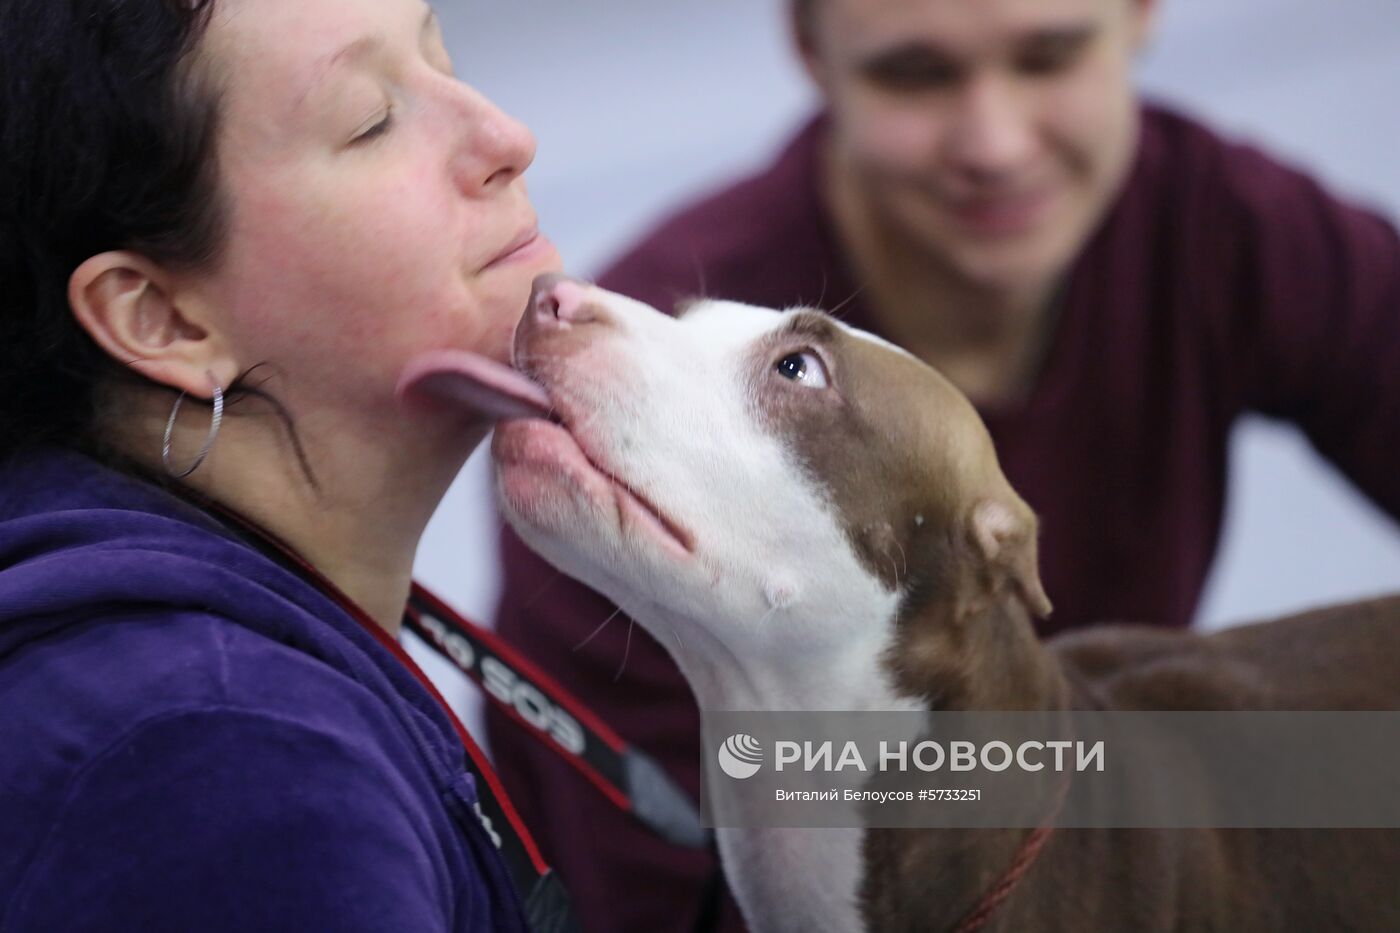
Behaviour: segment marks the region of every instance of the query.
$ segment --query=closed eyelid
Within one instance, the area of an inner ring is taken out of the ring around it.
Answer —
[[[394,121],[394,109],[391,103],[374,117],[367,121],[355,133],[349,143],[350,147],[359,146],[377,139],[388,132]]]

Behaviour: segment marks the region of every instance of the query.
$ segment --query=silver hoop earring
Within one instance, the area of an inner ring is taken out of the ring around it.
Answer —
[[[209,432],[203,446],[190,467],[182,472],[176,472],[171,464],[172,435],[180,407],[187,393],[182,391],[173,406],[165,430],[162,448],[162,462],[166,472],[177,479],[182,479],[190,475],[203,463],[210,451],[218,434],[222,420],[224,399],[222,388],[215,382],[213,388],[213,413]]]

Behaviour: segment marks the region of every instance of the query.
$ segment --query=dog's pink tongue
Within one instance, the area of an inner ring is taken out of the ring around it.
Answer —
[[[481,355],[462,350],[438,350],[422,354],[410,360],[399,379],[397,393],[401,399],[413,394],[421,394],[465,405],[491,418],[499,420],[530,417],[548,417],[552,406],[543,388],[514,369]]]

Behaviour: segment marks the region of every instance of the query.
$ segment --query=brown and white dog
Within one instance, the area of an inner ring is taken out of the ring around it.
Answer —
[[[555,565],[608,595],[671,650],[703,708],[765,710],[990,709],[1400,709],[1400,600],[1372,602],[1207,636],[1120,627],[1096,629],[1041,645],[1030,622],[1051,609],[1038,577],[1035,516],[1004,479],[986,431],[969,402],[945,379],[908,353],[813,310],[775,311],[716,301],[696,302],[676,320],[634,301],[561,277],[540,280],[516,338],[516,367],[544,388],[553,416],[503,421],[493,442],[498,491],[506,516],[526,541]],[[1133,831],[1058,831],[987,928],[1006,930],[1400,930],[1400,833]],[[857,830],[731,829],[717,832],[726,874],[750,925],[762,931],[955,929],[1024,844],[1026,830]]]

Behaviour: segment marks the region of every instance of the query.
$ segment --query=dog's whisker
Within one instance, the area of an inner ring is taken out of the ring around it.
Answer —
[[[598,626],[583,640],[573,647],[572,651],[577,651],[581,649],[586,645],[606,627],[617,615],[621,613],[621,609],[617,608]]]
[[[614,678],[614,683],[619,682],[625,668],[630,653],[630,649],[632,630],[635,622],[629,618],[629,623],[622,661]]]
[[[583,422],[575,424],[573,430],[577,432],[587,431],[601,414],[601,407],[593,411]]]
[[[701,261],[698,253],[693,253],[692,258],[699,281],[699,291],[701,298],[708,294],[706,271],[704,265]]]
[[[528,608],[534,604],[541,596],[555,585],[562,579],[567,579],[563,573],[556,570],[553,575],[528,598],[524,603],[522,608]]]
[[[851,295],[838,304],[828,312],[828,315],[839,320],[843,320],[840,312],[853,302],[864,291],[864,285],[855,289]]]

